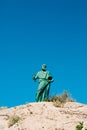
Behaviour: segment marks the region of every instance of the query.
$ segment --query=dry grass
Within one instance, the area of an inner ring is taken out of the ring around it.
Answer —
[[[55,95],[48,99],[47,101],[49,101],[53,102],[54,106],[59,107],[63,107],[66,102],[70,102],[74,101],[70,96],[67,91],[64,91],[61,95],[57,96]]]
[[[10,127],[19,122],[20,118],[19,116],[15,115],[13,117],[12,115],[9,119],[8,123],[8,127]]]

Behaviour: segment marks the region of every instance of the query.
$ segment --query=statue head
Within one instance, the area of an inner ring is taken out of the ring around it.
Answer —
[[[46,71],[47,66],[45,65],[47,64],[43,64],[42,66],[42,70]]]

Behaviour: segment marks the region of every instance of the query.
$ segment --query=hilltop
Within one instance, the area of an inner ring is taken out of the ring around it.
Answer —
[[[8,108],[0,110],[0,130],[76,130],[76,126],[80,123],[78,122],[82,122],[84,123],[84,127],[83,130],[85,130],[86,127],[87,129],[87,105],[81,104],[82,103],[72,102],[68,102],[62,107],[55,107],[52,102],[40,102],[38,103],[29,103],[24,105],[16,106],[17,107]]]

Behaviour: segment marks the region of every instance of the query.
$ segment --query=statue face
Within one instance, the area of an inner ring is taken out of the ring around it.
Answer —
[[[47,67],[44,63],[42,66],[42,70],[46,70],[46,66]]]

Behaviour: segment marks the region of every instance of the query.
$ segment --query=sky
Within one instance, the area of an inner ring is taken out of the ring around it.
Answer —
[[[32,75],[37,73],[41,68],[41,64],[46,64],[48,69],[51,73],[53,75],[54,81],[51,85],[50,96],[55,95],[60,95],[65,89],[70,94],[75,101],[85,104],[87,104],[87,1],[85,0],[28,0],[1,0],[0,3],[0,106],[4,106],[11,107],[28,103],[35,102],[35,95],[38,85],[38,81],[35,83],[32,79]]]

